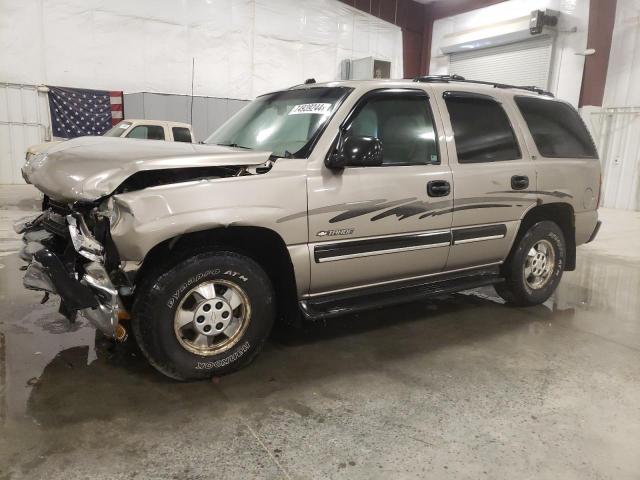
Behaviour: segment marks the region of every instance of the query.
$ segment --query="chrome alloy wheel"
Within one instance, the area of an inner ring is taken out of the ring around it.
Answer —
[[[250,305],[247,295],[239,286],[226,280],[220,279],[203,283],[189,291],[183,298],[178,307],[174,316],[174,331],[179,342],[184,348],[193,353],[204,356],[216,355],[227,350],[235,345],[242,336],[249,323],[251,314]]]
[[[555,250],[548,240],[542,239],[535,243],[529,251],[525,260],[524,279],[527,285],[533,289],[539,289],[544,287],[549,281],[555,268],[556,258]]]

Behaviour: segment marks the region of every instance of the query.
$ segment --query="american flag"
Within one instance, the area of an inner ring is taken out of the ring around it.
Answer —
[[[49,103],[51,115],[53,136],[68,138],[90,135],[101,135],[113,126],[123,119],[122,91],[109,91],[56,87],[49,86]]]

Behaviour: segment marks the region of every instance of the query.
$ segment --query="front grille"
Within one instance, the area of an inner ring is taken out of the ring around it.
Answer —
[[[51,210],[54,213],[60,215],[65,216],[72,213],[72,211],[68,206],[67,204],[50,199],[49,198],[48,206]]]

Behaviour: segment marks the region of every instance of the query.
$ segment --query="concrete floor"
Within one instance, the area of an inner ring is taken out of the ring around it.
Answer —
[[[93,329],[83,324],[70,326],[56,312],[55,302],[39,305],[40,295],[21,288],[15,240],[7,223],[36,204],[29,189],[0,188],[0,302],[0,479],[151,478],[201,479],[218,478],[327,478],[368,479],[381,478],[640,479],[640,286],[640,213],[601,210],[605,225],[598,242],[580,249],[577,271],[566,274],[556,295],[544,306],[522,309],[503,306],[489,289],[347,317],[272,340],[253,366],[218,381],[182,384],[164,379],[136,355],[96,343]]]

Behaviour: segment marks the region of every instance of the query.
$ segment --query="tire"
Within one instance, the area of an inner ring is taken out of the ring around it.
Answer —
[[[552,221],[541,221],[532,226],[520,237],[516,246],[501,269],[506,281],[495,285],[496,292],[508,303],[520,306],[531,306],[543,303],[552,295],[561,279],[566,259],[566,246],[564,236],[559,226]],[[542,272],[548,272],[545,276]]]
[[[140,349],[155,368],[168,377],[178,380],[196,380],[229,374],[249,364],[261,350],[273,325],[275,315],[274,292],[270,279],[261,267],[252,259],[231,251],[218,251],[198,254],[180,262],[155,278],[148,278],[142,281],[133,306],[132,329]],[[184,324],[190,317],[192,322]]]

